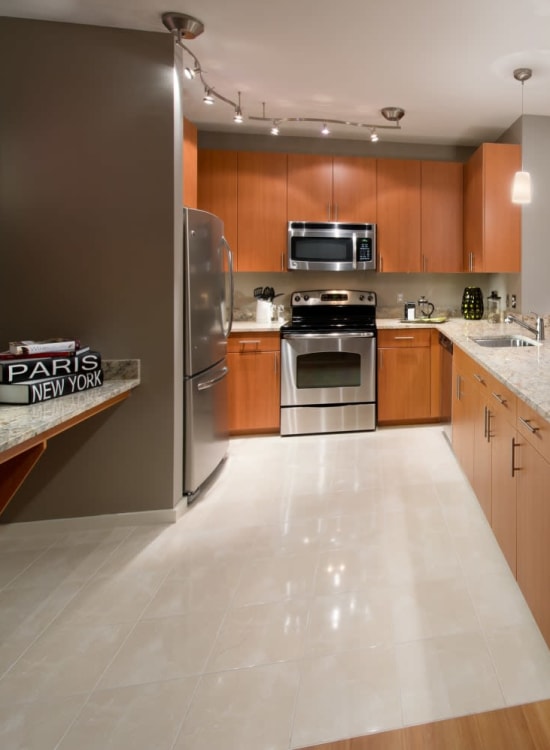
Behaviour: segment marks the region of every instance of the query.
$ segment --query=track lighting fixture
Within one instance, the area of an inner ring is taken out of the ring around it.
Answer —
[[[518,204],[526,204],[530,203],[532,199],[531,180],[530,173],[523,170],[523,152],[521,170],[515,173],[512,188],[512,202]],[[523,98],[523,92],[524,82],[532,77],[532,70],[529,68],[517,68],[513,73],[515,79],[521,82],[522,88],[522,96],[521,117],[524,113]]]
[[[241,92],[238,92],[238,104],[235,108],[234,118],[233,118],[235,123],[242,123],[243,121],[243,117],[241,107]]]
[[[186,14],[175,12],[164,12],[161,17],[164,25],[173,35],[176,43],[191,57],[194,67],[184,66],[183,73],[187,79],[191,80],[197,77],[204,87],[203,103],[211,105],[218,99],[230,106],[234,112],[234,123],[242,123],[244,118],[241,107],[240,92],[238,92],[238,103],[222,95],[213,89],[205,80],[202,68],[198,59],[182,40],[192,40],[204,32],[204,25],[201,21]],[[271,123],[271,135],[279,135],[279,123],[322,123],[321,134],[330,135],[329,124],[348,127],[369,129],[371,143],[380,140],[376,130],[385,129],[401,129],[400,122],[406,112],[398,107],[385,107],[380,110],[381,114],[389,124],[377,124],[358,122],[353,122],[346,120],[309,117],[287,117],[275,118],[265,116],[265,102],[262,116],[248,116],[247,120]]]

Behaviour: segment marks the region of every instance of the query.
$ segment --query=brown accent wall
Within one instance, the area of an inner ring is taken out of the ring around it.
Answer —
[[[141,358],[141,385],[126,402],[50,441],[48,449],[1,520],[26,520],[172,508],[182,490],[174,464],[174,397],[178,390],[174,381],[174,126],[173,38],[168,34],[4,18],[0,20],[0,233],[0,350],[12,339],[75,335],[108,358]]]

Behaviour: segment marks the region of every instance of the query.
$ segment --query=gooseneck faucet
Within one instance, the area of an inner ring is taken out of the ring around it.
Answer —
[[[509,314],[505,317],[505,322],[508,323],[514,322],[536,335],[536,341],[542,341],[545,339],[544,320],[542,316],[536,315],[536,325],[532,326],[516,316]]]

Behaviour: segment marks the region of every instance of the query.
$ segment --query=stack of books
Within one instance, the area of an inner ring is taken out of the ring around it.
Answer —
[[[101,357],[100,352],[91,350],[89,346],[80,347],[80,341],[73,339],[52,339],[43,341],[30,341],[10,342],[8,351],[0,352],[0,404],[33,404],[94,388],[103,384],[103,371],[101,367]]]

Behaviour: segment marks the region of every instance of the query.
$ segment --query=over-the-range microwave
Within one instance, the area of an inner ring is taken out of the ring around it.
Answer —
[[[365,223],[288,221],[288,261],[287,266],[289,270],[328,271],[360,271],[376,269],[376,225]]]

